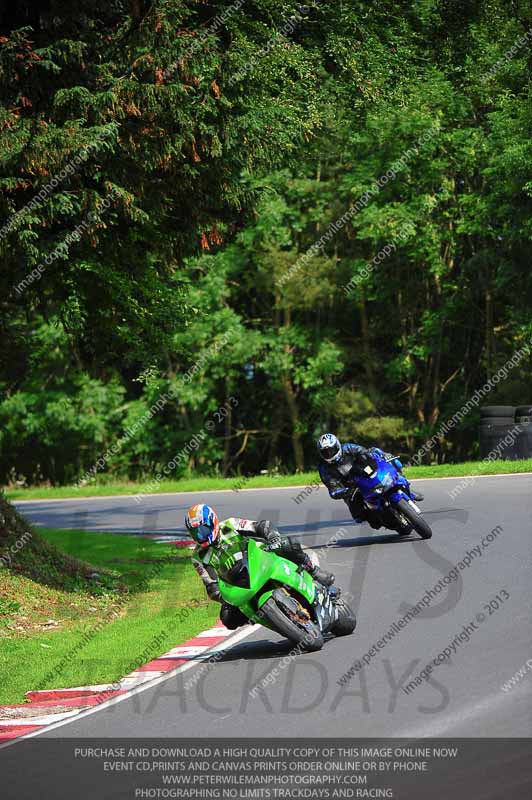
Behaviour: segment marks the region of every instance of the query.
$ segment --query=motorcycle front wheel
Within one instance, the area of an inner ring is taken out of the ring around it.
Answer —
[[[412,528],[420,535],[422,539],[430,539],[432,536],[432,531],[429,525],[419,513],[405,500],[401,499],[397,504],[394,510],[396,516],[401,524],[404,526],[404,518],[411,528],[399,532],[404,536]]]

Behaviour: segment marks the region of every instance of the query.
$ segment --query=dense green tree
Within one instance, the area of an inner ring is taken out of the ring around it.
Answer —
[[[189,470],[230,473],[305,467],[313,462],[313,437],[325,427],[408,454],[450,416],[531,336],[532,282],[530,278],[532,164],[532,4],[527,0],[336,2],[172,2],[168,0],[74,4],[13,2],[0,19],[0,179],[1,183],[0,364],[1,476],[60,481],[81,477],[117,440],[122,444],[101,470],[138,477],[157,474],[223,405],[230,410],[195,450],[179,460],[175,475]],[[527,403],[532,366],[526,358],[490,396],[490,401]],[[459,458],[477,454],[476,413],[442,443],[438,458]],[[45,187],[82,153],[84,157],[49,191]],[[169,397],[157,414],[148,414],[161,396]]]

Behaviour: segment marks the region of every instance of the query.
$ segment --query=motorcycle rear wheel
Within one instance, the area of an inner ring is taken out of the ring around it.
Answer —
[[[311,652],[321,650],[325,641],[318,626],[311,621],[304,624],[292,620],[272,596],[260,608],[261,613],[276,632],[285,637],[295,644],[303,646],[304,650]],[[295,602],[294,598],[290,598]]]

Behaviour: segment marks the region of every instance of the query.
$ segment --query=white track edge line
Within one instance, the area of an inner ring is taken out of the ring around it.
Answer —
[[[293,490],[306,488],[309,484],[301,484],[292,486],[266,487],[252,487],[245,489],[219,489],[184,491],[165,492],[148,494],[142,494],[142,497],[163,497],[180,495],[216,494],[223,493],[265,491]],[[82,500],[100,500],[126,498],[138,496],[133,492],[129,494],[125,494],[86,496],[63,498],[46,498],[26,500],[22,499],[15,499],[7,501],[13,504],[40,503],[78,502]],[[459,480],[470,477],[474,477],[474,479],[525,476],[532,476],[532,472],[518,472],[516,473],[498,473],[477,475],[445,476],[435,477],[411,478],[409,482],[448,480]],[[324,485],[317,488],[324,489]]]
[[[67,718],[71,718],[79,712],[75,709],[65,712],[43,714],[39,717],[32,717],[7,719],[7,718],[0,720],[0,733],[2,732],[2,728],[13,727],[22,727],[32,725],[46,726],[54,722],[54,716],[58,721],[62,721]],[[27,704],[28,709],[31,704]],[[44,720],[51,720],[48,722],[42,720]]]
[[[0,750],[13,745],[25,739],[34,738],[50,731],[81,719],[129,699],[133,696],[153,687],[178,674],[197,666],[201,666],[202,662],[198,663],[191,661],[165,673],[159,677],[128,690],[126,694],[120,695],[102,703],[80,712],[73,717],[45,726],[41,729],[16,738],[0,745]],[[207,652],[221,652],[229,649],[238,642],[246,638],[260,629],[261,625],[253,625],[223,641],[218,645],[213,645]]]

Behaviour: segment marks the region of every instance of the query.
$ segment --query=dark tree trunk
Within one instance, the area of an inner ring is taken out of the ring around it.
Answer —
[[[290,417],[292,430],[291,437],[295,465],[298,472],[304,472],[304,452],[301,435],[299,431],[300,421],[299,409],[295,392],[289,376],[285,375],[283,378],[283,387]]]

